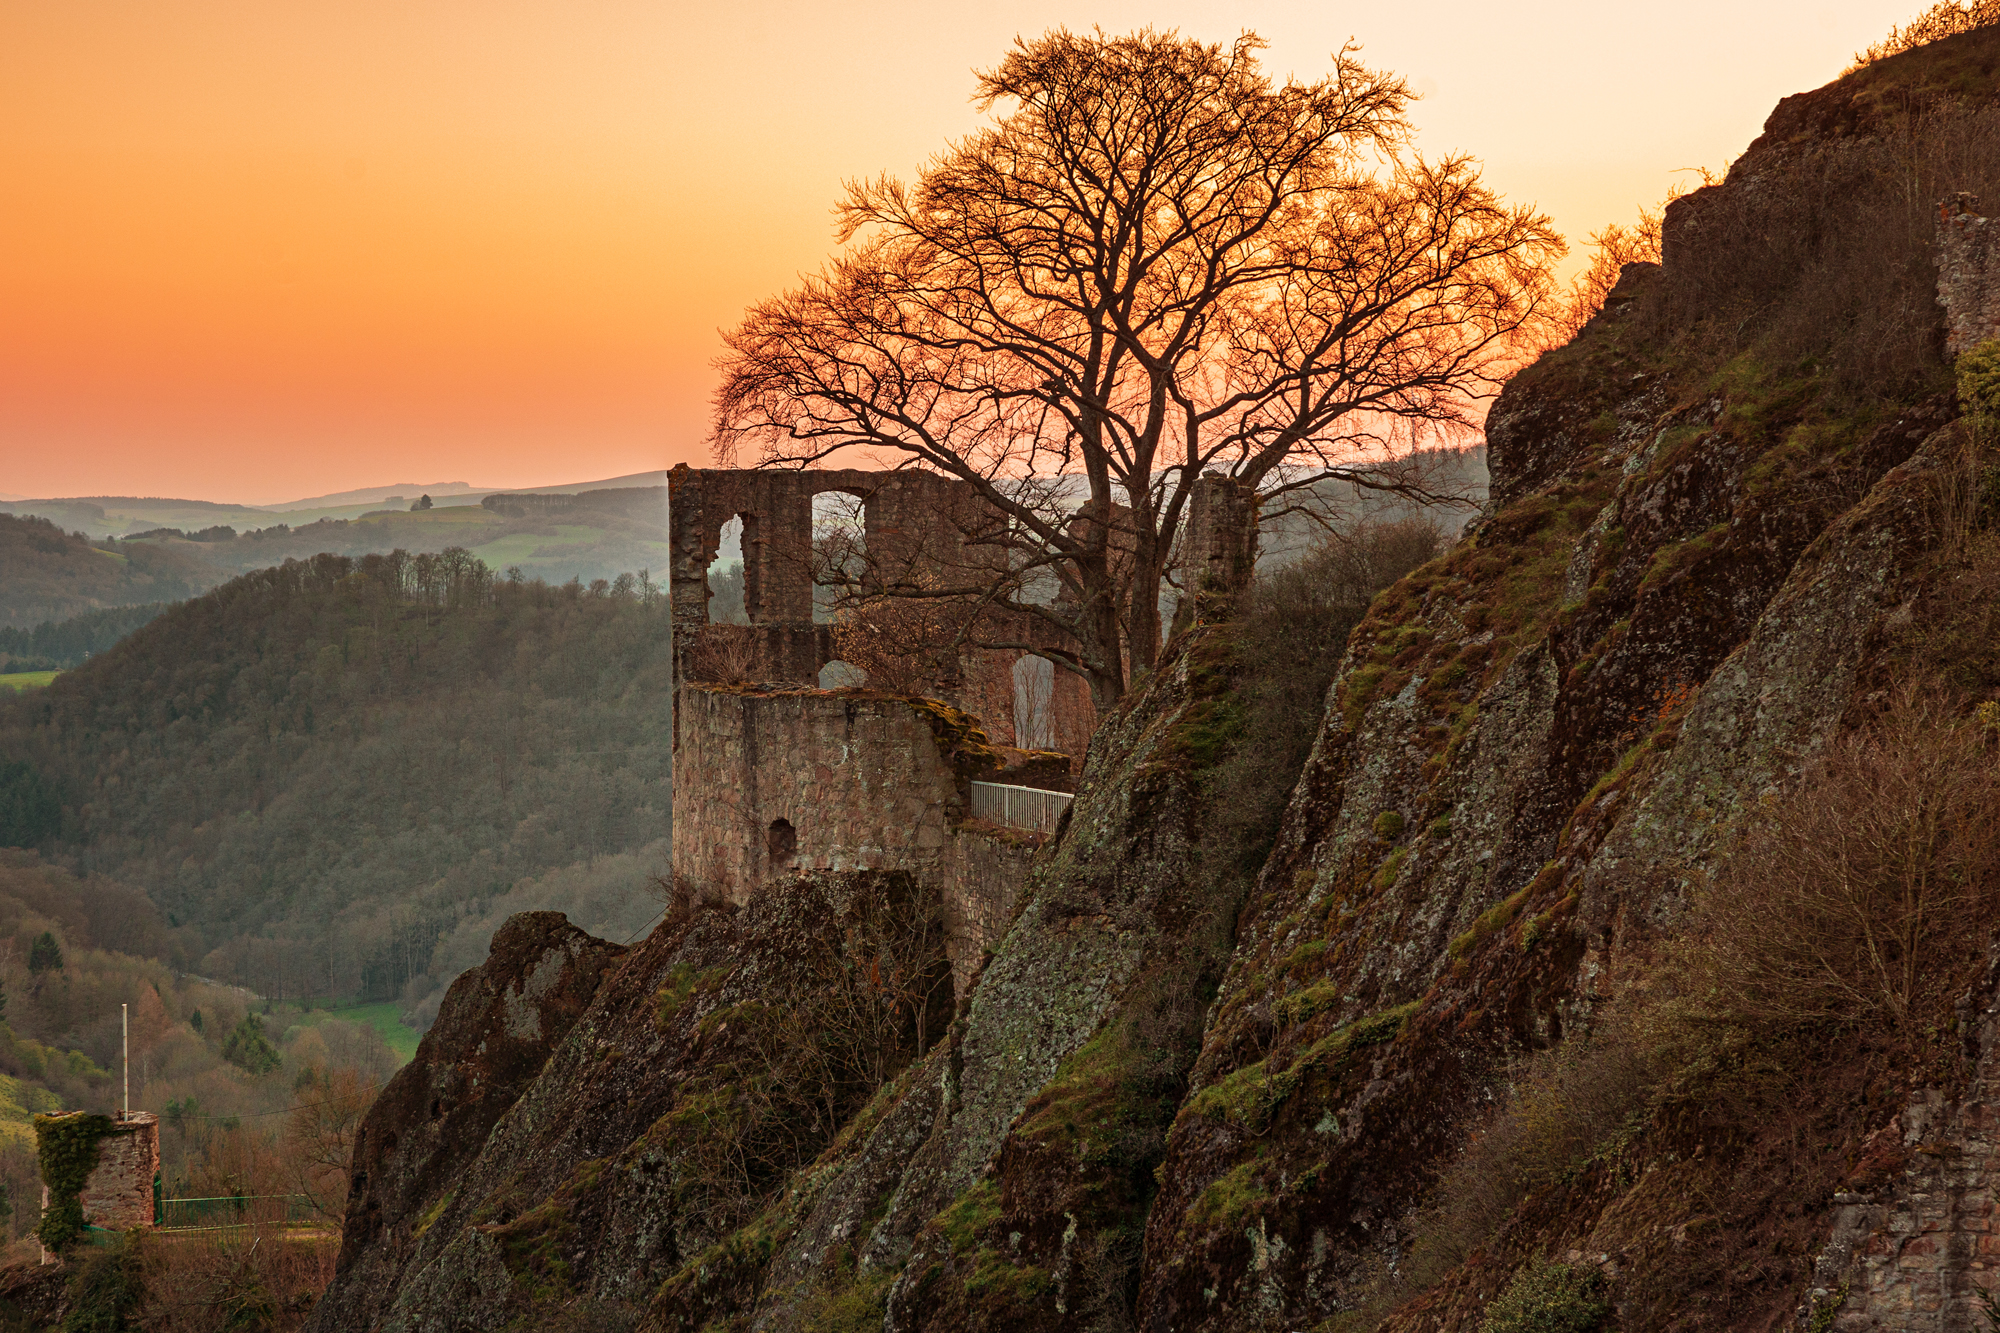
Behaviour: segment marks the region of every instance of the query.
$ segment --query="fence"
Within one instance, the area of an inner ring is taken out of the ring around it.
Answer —
[[[1071,804],[1073,796],[1067,793],[1015,785],[974,781],[970,783],[971,816],[1005,826],[1053,833],[1062,814]]]
[[[160,1202],[157,1225],[160,1230],[189,1230],[252,1226],[294,1225],[313,1223],[320,1219],[304,1195],[167,1199]]]

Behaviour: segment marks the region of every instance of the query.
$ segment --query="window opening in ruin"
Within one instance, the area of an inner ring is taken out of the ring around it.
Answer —
[[[834,659],[825,664],[819,671],[818,681],[820,689],[835,689],[864,686],[868,680],[867,672],[845,661]]]
[[[738,516],[730,519],[722,527],[716,555],[705,572],[709,593],[708,618],[711,623],[750,624],[746,609],[742,544],[744,519]]]
[[[814,621],[824,624],[835,619],[844,594],[850,594],[857,588],[865,570],[866,503],[862,497],[842,491],[826,491],[812,496],[812,574],[814,585]]]
[[[779,818],[771,822],[768,834],[768,850],[770,863],[775,868],[789,868],[796,859],[797,838],[795,828],[787,819]]]
[[[1026,654],[1015,662],[1012,669],[1014,692],[1014,716],[1016,744],[1026,749],[1049,749],[1054,744],[1054,666],[1046,658]]]

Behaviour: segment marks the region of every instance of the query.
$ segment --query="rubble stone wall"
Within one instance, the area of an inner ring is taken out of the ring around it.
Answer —
[[[1990,956],[1985,981],[1961,1006],[1960,1024],[1974,1075],[1956,1099],[1935,1088],[1921,1089],[1896,1117],[1868,1140],[1854,1178],[1834,1198],[1834,1231],[1816,1266],[1814,1286],[1800,1315],[1802,1324],[1836,1333],[1983,1333],[1993,1327],[1987,1305],[2000,1297],[2000,953]]]
[[[681,691],[680,743],[673,803],[673,878],[699,896],[742,904],[780,879],[811,870],[901,869],[938,888],[944,899],[948,942],[956,982],[962,990],[981,954],[1004,934],[1037,840],[1006,832],[959,828],[967,809],[965,790],[919,702],[852,691],[749,689],[688,684]]]
[[[1938,229],[1938,302],[1945,308],[1948,354],[1954,356],[1989,339],[2000,337],[2000,230],[1991,219],[1976,213],[1978,199],[1962,193],[1941,205]]]
[[[98,1140],[98,1163],[79,1196],[84,1215],[89,1223],[112,1231],[152,1226],[154,1215],[153,1183],[160,1163],[158,1116],[145,1112],[132,1112],[131,1118],[120,1122],[115,1130]]]

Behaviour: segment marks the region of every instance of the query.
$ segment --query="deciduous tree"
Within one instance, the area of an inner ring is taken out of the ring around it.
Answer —
[[[1124,38],[1056,32],[1018,46],[977,84],[982,109],[1007,108],[986,128],[949,147],[909,185],[888,178],[851,185],[839,208],[842,255],[798,288],[754,307],[727,340],[713,439],[720,460],[806,468],[852,447],[969,482],[985,504],[955,535],[972,551],[943,586],[903,594],[963,598],[1060,623],[1076,647],[1037,650],[1087,677],[1102,708],[1160,648],[1159,597],[1198,477],[1217,470],[1267,498],[1335,476],[1422,496],[1423,483],[1380,461],[1414,432],[1470,426],[1476,397],[1492,389],[1509,342],[1551,297],[1547,266],[1564,248],[1542,215],[1501,202],[1462,155],[1431,161],[1410,151],[1406,84],[1341,50],[1325,79],[1276,84],[1260,70],[1254,34],[1220,46],[1146,30]]]

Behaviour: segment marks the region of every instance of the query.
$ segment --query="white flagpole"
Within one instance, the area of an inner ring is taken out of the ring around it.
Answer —
[[[121,1004],[121,1033],[123,1045],[123,1097],[124,1107],[121,1119],[130,1120],[129,1089],[129,1004]]]

